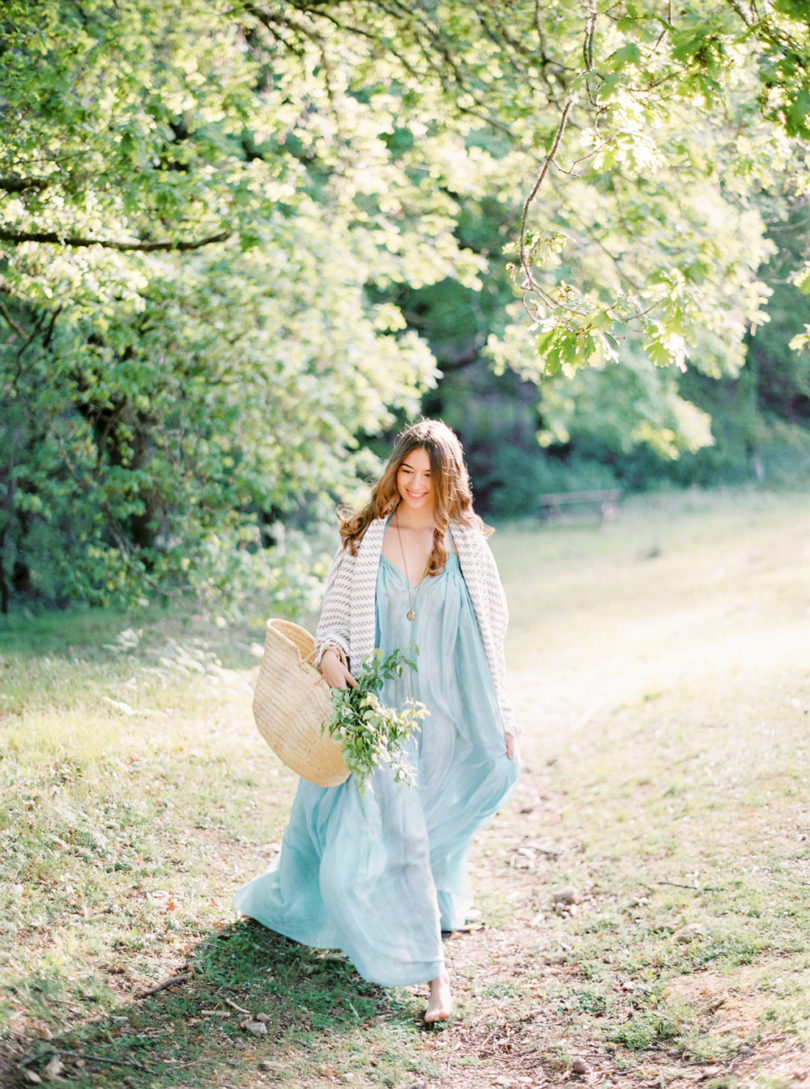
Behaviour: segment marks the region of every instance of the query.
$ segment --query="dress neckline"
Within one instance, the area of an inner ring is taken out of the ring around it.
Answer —
[[[410,588],[415,591],[419,588],[426,578],[437,578],[445,572],[446,568],[435,576],[430,576],[425,573],[417,584],[413,584],[410,580],[405,571],[387,557],[381,551],[380,556],[386,563],[400,574]],[[458,561],[458,555],[454,538],[450,525],[448,523],[447,532],[450,547],[447,550],[448,557],[454,555]],[[383,531],[383,543],[386,534],[396,513],[396,507],[385,520]]]
[[[427,580],[435,581],[442,577],[446,572],[448,568],[446,563],[444,568],[435,576],[425,574],[418,584],[414,585],[400,568],[381,552],[381,561],[394,571],[415,591]],[[448,563],[453,556],[458,563],[458,555],[454,552],[448,552]]]

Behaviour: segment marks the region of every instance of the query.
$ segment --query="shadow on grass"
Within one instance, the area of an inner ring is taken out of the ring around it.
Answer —
[[[135,1089],[165,1086],[221,1086],[230,1074],[238,1084],[258,1084],[257,1078],[300,1084],[299,1075],[316,1073],[320,1064],[327,1081],[333,1065],[348,1062],[351,1052],[367,1051],[368,1033],[374,1033],[380,1050],[397,1052],[396,1036],[411,1035],[418,1021],[408,992],[384,989],[362,979],[343,955],[303,947],[247,919],[211,935],[193,951],[168,987],[112,1009],[105,1016],[76,1026],[47,1039],[17,1039],[13,1055],[0,1060],[1,1084],[20,1089],[41,1079],[68,1079],[75,1089],[124,1084]]]

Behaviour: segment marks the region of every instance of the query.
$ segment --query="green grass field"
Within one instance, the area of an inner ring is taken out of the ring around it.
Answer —
[[[751,492],[677,494],[631,500],[618,518],[599,527],[588,516],[551,525],[503,527],[493,539],[513,613],[508,646],[511,690],[521,724],[524,773],[516,799],[478,838],[471,862],[482,919],[446,942],[458,1007],[448,1026],[428,1031],[420,1022],[426,988],[383,990],[361,980],[341,956],[303,949],[235,917],[228,903],[235,888],[264,868],[278,845],[296,782],[256,734],[249,707],[262,625],[236,626],[156,612],[131,617],[104,612],[8,620],[0,632],[0,1084],[151,1087],[370,1086],[478,1089],[561,1085],[779,1087],[810,1085],[810,502],[805,495]]]

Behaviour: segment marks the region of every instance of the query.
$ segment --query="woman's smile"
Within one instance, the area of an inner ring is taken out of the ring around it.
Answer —
[[[401,500],[405,507],[410,507],[414,509],[422,508],[433,502],[433,484],[432,480],[430,456],[425,448],[417,447],[408,454],[399,467],[396,478],[397,487]]]

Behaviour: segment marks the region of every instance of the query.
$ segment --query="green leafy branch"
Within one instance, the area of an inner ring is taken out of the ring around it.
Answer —
[[[417,701],[408,700],[402,709],[383,706],[378,695],[386,679],[401,676],[404,667],[415,668],[415,664],[397,649],[387,656],[378,648],[363,665],[356,676],[357,686],[332,690],[332,714],[324,728],[341,747],[346,765],[353,776],[361,795],[365,792],[369,777],[377,766],[384,763],[391,768],[396,782],[415,786],[415,773],[403,749],[406,742],[420,727],[420,720],[428,714],[427,708]]]

